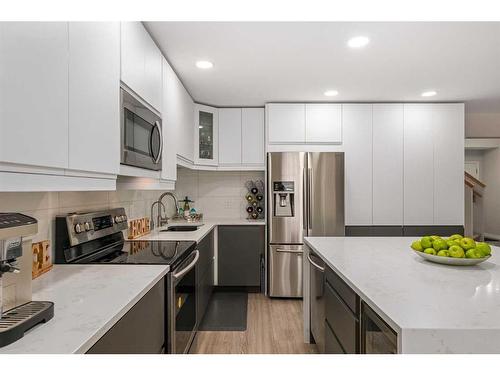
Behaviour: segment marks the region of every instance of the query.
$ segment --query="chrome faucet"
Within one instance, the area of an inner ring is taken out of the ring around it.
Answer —
[[[156,218],[156,225],[159,227],[168,224],[168,220],[173,219],[178,217],[179,208],[178,205],[178,201],[175,195],[171,192],[166,192],[161,194],[157,201],[153,202],[151,209],[151,229],[154,229],[155,226],[153,214],[155,205],[158,205],[157,212],[158,214]],[[175,205],[175,214],[171,217],[167,217],[166,212],[166,208],[163,202],[163,198],[166,196],[170,196],[173,200]],[[163,207],[163,214],[162,216],[161,209]]]

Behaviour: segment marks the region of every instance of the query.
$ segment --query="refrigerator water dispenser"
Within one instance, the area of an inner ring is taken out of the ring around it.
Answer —
[[[290,181],[274,181],[273,184],[273,197],[274,199],[273,204],[274,212],[274,216],[279,217],[294,217],[294,182]]]

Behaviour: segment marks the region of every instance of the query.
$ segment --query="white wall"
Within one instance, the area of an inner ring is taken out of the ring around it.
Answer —
[[[179,167],[177,173],[178,174],[175,193],[178,199],[182,199],[186,196],[195,201],[194,206],[199,212],[203,213],[205,219],[229,218],[247,218],[245,195],[247,191],[244,184],[248,180],[255,180],[259,179],[264,181],[264,171],[247,172],[195,171]]]
[[[465,152],[465,161],[475,161],[479,162],[479,179],[483,181],[483,170],[484,166],[483,165],[483,161],[484,151],[480,150],[470,150],[466,149]]]
[[[466,138],[477,138],[500,137],[500,107],[499,112],[495,113],[467,112],[466,109],[465,118],[465,134]]]
[[[494,149],[485,151],[483,155],[483,161],[481,165],[482,170],[481,171],[483,181],[486,185],[483,204],[484,209],[485,231],[486,233],[495,234],[500,236],[500,149]]]

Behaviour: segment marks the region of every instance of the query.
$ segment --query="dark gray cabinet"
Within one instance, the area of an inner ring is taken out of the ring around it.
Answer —
[[[261,282],[261,257],[265,248],[265,227],[258,225],[237,225],[233,226],[219,226],[218,231],[218,286],[259,287]]]
[[[197,265],[196,273],[197,295],[197,324],[201,323],[208,306],[213,290],[214,284],[214,232],[212,229],[198,244],[197,248],[200,254],[200,255]]]
[[[158,354],[163,352],[165,340],[165,282],[163,278],[152,288],[91,348],[86,352],[89,354]]]
[[[325,302],[325,354],[348,354],[367,353],[388,354],[397,352],[397,333],[373,311],[340,276],[327,266],[325,266],[324,298]]]

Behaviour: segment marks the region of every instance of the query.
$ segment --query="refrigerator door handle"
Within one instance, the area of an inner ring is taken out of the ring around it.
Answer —
[[[307,231],[307,196],[308,198],[307,189],[307,170],[305,167],[303,170],[303,187],[302,208],[303,230]]]
[[[308,229],[312,231],[312,217],[311,213],[312,209],[313,193],[312,185],[313,173],[313,169],[308,167],[308,204],[307,202],[308,208],[307,212],[308,218]]]

